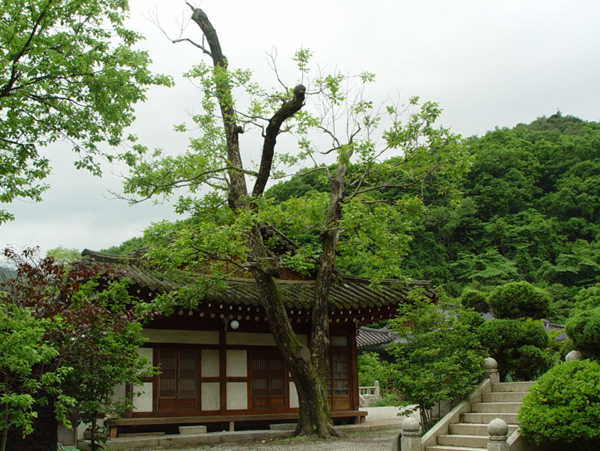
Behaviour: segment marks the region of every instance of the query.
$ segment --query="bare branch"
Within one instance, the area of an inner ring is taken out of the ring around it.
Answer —
[[[285,121],[291,117],[303,107],[305,99],[306,89],[303,85],[297,85],[294,89],[293,94],[293,98],[283,103],[279,110],[273,115],[266,129],[261,157],[261,162],[257,177],[253,191],[253,196],[257,197],[263,194],[271,172],[276,142],[281,126]]]

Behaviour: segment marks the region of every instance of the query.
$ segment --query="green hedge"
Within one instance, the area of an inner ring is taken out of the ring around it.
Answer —
[[[600,449],[600,365],[594,361],[584,360],[564,362],[554,367],[541,377],[525,397],[521,408],[519,412],[520,428],[522,435],[537,444],[549,442],[567,443],[570,451],[590,451]]]

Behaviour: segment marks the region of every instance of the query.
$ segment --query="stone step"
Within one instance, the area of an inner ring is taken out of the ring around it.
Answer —
[[[517,419],[517,413],[474,413],[465,413],[461,414],[461,423],[468,423],[489,424],[489,422],[496,418],[499,418],[503,420],[508,424],[513,424],[517,425],[520,424]]]
[[[531,387],[535,382],[499,382],[492,384],[492,392],[528,392]]]
[[[472,403],[472,412],[491,413],[517,413],[521,405],[521,402],[484,402],[480,403]]]
[[[489,440],[489,435],[484,435],[479,436],[473,435],[459,435],[455,434],[449,435],[438,435],[438,445],[445,446],[465,447],[476,448],[486,448]]]
[[[484,436],[488,435],[488,429],[487,431],[488,424],[466,423],[457,423],[453,424],[450,424],[449,427],[450,434],[467,435],[473,435]],[[519,427],[516,425],[509,425],[509,430],[508,435],[510,435]]]
[[[437,445],[433,445],[435,446],[428,446],[426,447],[426,451],[487,451],[487,446],[484,448],[461,447],[447,446]]]
[[[529,392],[491,392],[487,393],[482,393],[482,402],[522,402],[523,398]]]

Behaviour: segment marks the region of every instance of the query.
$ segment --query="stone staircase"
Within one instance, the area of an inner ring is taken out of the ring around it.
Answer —
[[[517,414],[523,398],[534,382],[494,382],[490,391],[481,394],[481,402],[472,402],[470,411],[461,413],[459,423],[449,424],[448,433],[437,436],[437,445],[425,446],[425,451],[486,451],[489,435],[487,429],[489,422],[496,418],[504,420],[509,426],[509,438],[518,428]]]

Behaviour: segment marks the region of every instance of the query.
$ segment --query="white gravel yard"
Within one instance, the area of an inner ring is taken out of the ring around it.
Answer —
[[[401,411],[412,408],[409,406],[407,407],[378,407],[360,408],[360,410],[368,412],[366,420],[368,423],[372,422],[389,421],[398,420],[399,423],[403,422],[404,416],[400,417],[399,414]],[[409,415],[419,420],[418,411]]]
[[[391,451],[393,440],[398,436],[401,422],[404,418],[397,415],[404,408],[390,407],[373,407],[360,409],[368,412],[366,424],[378,424],[385,425],[398,421],[398,429],[377,431],[347,433],[345,437],[324,440],[318,439],[309,439],[305,437],[281,439],[273,439],[249,442],[233,442],[210,445],[176,448],[181,451],[204,451],[208,450],[221,451]],[[156,451],[169,449],[165,447],[157,447],[153,448],[146,448],[138,451]],[[414,413],[411,415],[419,415]]]
[[[392,443],[399,433],[394,431],[382,431],[378,432],[370,432],[351,434],[344,438],[323,440],[317,439],[297,438],[270,440],[259,442],[236,442],[214,445],[208,445],[191,448],[179,448],[178,451],[204,451],[208,450],[221,451],[391,451]],[[142,451],[161,451],[167,448],[150,448]]]

